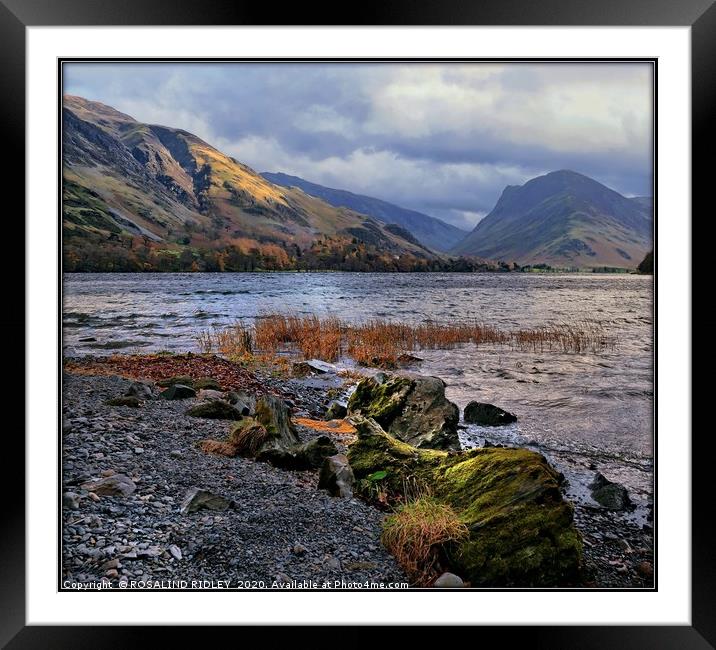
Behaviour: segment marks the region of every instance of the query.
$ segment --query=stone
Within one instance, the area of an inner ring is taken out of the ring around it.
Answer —
[[[181,384],[172,384],[167,389],[160,393],[160,398],[168,400],[172,400],[192,398],[196,397],[196,391],[191,387]]]
[[[226,394],[225,399],[231,404],[244,416],[251,416],[255,415],[256,399],[244,391],[232,391]]]
[[[464,408],[464,420],[466,423],[475,424],[486,426],[500,426],[515,422],[518,417],[500,408],[488,403],[483,403],[472,401]]]
[[[396,362],[398,366],[402,367],[414,365],[421,363],[425,359],[406,353],[402,353],[397,357]]]
[[[111,476],[98,479],[100,480],[91,481],[81,484],[83,488],[100,496],[129,496],[135,491],[137,486],[128,476],[121,474],[115,474]]]
[[[107,400],[105,405],[112,406],[125,406],[135,408],[139,407],[141,403],[139,399],[135,396],[122,396]]]
[[[70,509],[75,510],[79,509],[79,505],[80,497],[76,493],[70,492],[65,492],[63,495],[63,507]]]
[[[186,375],[180,376],[173,376],[166,379],[161,380],[157,381],[157,385],[161,387],[169,387],[173,385],[180,384],[186,386],[193,387],[194,380],[190,376]]]
[[[218,381],[210,377],[203,377],[191,381],[191,386],[198,390],[203,389],[217,391],[221,392],[222,388]]]
[[[234,501],[194,486],[187,493],[180,506],[180,513],[185,514],[192,513],[202,509],[220,511],[224,511],[234,506]]]
[[[176,545],[172,544],[167,549],[170,554],[175,560],[180,561],[182,558],[182,553],[180,549]]]
[[[348,403],[348,416],[357,415],[372,418],[387,432],[393,436],[416,447],[449,450],[459,450],[460,446],[457,427],[459,419],[459,408],[445,397],[445,383],[437,377],[404,374],[398,375],[387,375],[378,373],[384,375],[362,379],[358,384]]]
[[[343,454],[336,454],[325,459],[321,468],[319,475],[318,488],[327,490],[330,495],[338,497],[349,498],[353,497],[353,488],[355,481],[353,472],[347,457]]]
[[[293,374],[300,377],[312,374],[320,374],[335,373],[337,369],[334,365],[317,359],[312,359],[293,363]]]
[[[151,386],[145,382],[135,381],[130,384],[125,393],[125,396],[135,397],[141,400],[151,400],[153,397],[153,390]]]
[[[469,529],[466,539],[441,547],[449,566],[473,587],[538,587],[574,585],[579,581],[583,542],[573,523],[574,507],[562,497],[559,474],[541,454],[531,450],[516,448],[479,448],[456,453],[414,447],[386,433],[375,420],[355,415],[351,419],[357,430],[357,439],[349,446],[348,459],[355,476],[357,489],[365,498],[372,498],[368,477],[378,472],[385,472],[380,487],[391,497],[405,497],[406,484],[412,489],[429,489],[433,500],[450,506]]]
[[[610,481],[599,472],[597,472],[593,481],[590,485],[591,494],[593,499],[605,509],[615,511],[624,511],[633,510],[635,507],[628,495],[626,488],[621,484]]]
[[[218,390],[210,389],[200,389],[197,394],[197,398],[204,401],[215,400],[224,400],[225,398],[224,393]]]
[[[264,395],[256,403],[254,418],[245,418],[234,426],[229,437],[229,441],[237,446],[237,453],[243,456],[254,457],[259,461],[278,462],[287,455],[292,455],[300,443],[296,430],[291,420],[289,408],[281,399],[272,395]]]
[[[264,451],[256,456],[257,460],[268,462],[276,467],[292,470],[303,471],[320,468],[326,458],[338,453],[338,449],[328,436],[322,435],[304,443],[284,448],[277,448]]]
[[[180,450],[171,450],[170,455],[173,458],[181,458],[183,455],[182,451]]]
[[[242,415],[234,406],[223,400],[212,400],[200,403],[190,408],[186,413],[190,416],[211,419],[240,420]]]
[[[647,561],[641,561],[636,567],[637,572],[642,578],[649,579],[653,578],[653,567],[651,563]]]
[[[433,584],[434,587],[443,588],[461,588],[465,586],[463,580],[458,576],[449,572],[445,572],[437,578]]]
[[[324,420],[344,419],[347,415],[347,405],[339,401],[333,400],[329,405],[324,416]]]

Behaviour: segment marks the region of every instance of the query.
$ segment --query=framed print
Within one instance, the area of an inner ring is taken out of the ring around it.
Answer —
[[[11,646],[110,643],[103,627],[78,633],[70,625],[429,624],[512,626],[511,636],[544,635],[555,644],[712,647],[713,566],[701,517],[709,491],[702,469],[710,441],[691,435],[691,212],[704,171],[691,160],[707,145],[712,92],[714,10],[710,3],[605,5],[490,3],[469,7],[414,5],[397,13],[368,9],[355,26],[269,26],[257,9],[150,5],[127,11],[78,2],[55,8],[4,2],[8,140],[23,160],[26,192],[26,507],[11,515],[5,545],[5,639]]]

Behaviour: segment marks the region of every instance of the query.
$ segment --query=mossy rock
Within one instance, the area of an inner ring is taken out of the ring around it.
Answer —
[[[167,389],[160,393],[159,397],[166,400],[188,399],[196,397],[196,391],[189,386],[177,383],[170,386]]]
[[[352,414],[359,413],[365,417],[374,419],[381,427],[388,428],[395,417],[403,408],[408,395],[413,386],[413,381],[409,378],[396,375],[382,382],[373,378],[365,378],[359,382],[348,403],[348,412]]]
[[[242,415],[235,407],[222,400],[211,400],[195,405],[186,412],[188,416],[212,419],[237,420],[241,420]]]
[[[237,445],[239,453],[244,456],[255,457],[257,460],[271,462],[279,466],[290,461],[300,443],[296,430],[290,418],[290,412],[287,405],[277,397],[270,395],[260,397],[256,404],[254,417],[243,417],[232,429],[229,436],[229,441]]]
[[[197,390],[204,389],[220,391],[223,389],[217,380],[209,377],[203,377],[192,381],[192,387]]]
[[[161,387],[169,387],[174,385],[179,384],[190,387],[193,387],[194,381],[191,377],[187,375],[181,376],[173,376],[169,378],[157,381],[157,385]]]
[[[348,403],[348,415],[359,415],[373,419],[384,429],[397,438],[417,447],[448,450],[459,450],[459,439],[457,429],[459,418],[459,408],[454,404],[445,398],[445,383],[437,377],[413,375],[388,375],[380,373],[374,377],[362,379],[358,384]]]
[[[123,396],[110,399],[105,403],[109,406],[126,406],[136,408],[140,406],[140,400],[135,396]]]
[[[453,570],[475,586],[504,586],[539,587],[575,584],[579,576],[582,548],[581,539],[573,524],[573,507],[561,496],[559,475],[541,454],[524,449],[506,448],[477,449],[458,453],[418,449],[389,435],[374,421],[355,416],[352,421],[358,432],[357,440],[349,447],[348,458],[356,478],[358,489],[367,482],[363,480],[377,471],[386,471],[382,486],[393,496],[402,494],[406,485],[429,490],[436,500],[450,505],[469,529],[469,539],[445,550]]]

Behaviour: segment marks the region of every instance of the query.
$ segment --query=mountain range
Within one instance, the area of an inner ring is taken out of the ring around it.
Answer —
[[[605,266],[635,268],[652,246],[652,203],[649,197],[628,198],[584,175],[570,170],[559,170],[533,179],[520,186],[507,186],[492,211],[476,225],[473,231],[451,250],[452,254],[481,256],[488,258],[515,261],[521,265],[538,264],[583,268]]]
[[[446,252],[455,246],[467,235],[466,231],[434,217],[387,202],[378,198],[357,194],[344,190],[326,187],[303,179],[299,177],[281,173],[263,172],[262,176],[273,183],[285,187],[298,187],[311,196],[317,197],[336,207],[345,207],[370,216],[386,224],[396,224],[404,228],[423,244],[435,251]]]
[[[249,167],[219,151],[191,133],[178,129],[142,123],[108,106],[74,96],[65,96],[63,111],[63,242],[65,270],[233,270],[301,268],[343,268],[347,270],[419,269],[438,258],[403,227],[387,224],[350,209],[335,207],[296,188],[286,188],[271,183]]]
[[[185,271],[323,269],[359,271],[396,270],[405,271],[502,270],[519,265],[547,264],[555,267],[584,268],[610,266],[634,269],[652,247],[652,197],[627,198],[583,174],[567,170],[548,173],[518,186],[507,186],[493,209],[469,234],[434,217],[375,198],[321,186],[283,173],[259,173],[185,130],[143,123],[102,103],[66,95],[63,104],[63,262],[65,271]]]

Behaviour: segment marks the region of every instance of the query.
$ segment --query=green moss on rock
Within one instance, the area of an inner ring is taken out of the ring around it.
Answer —
[[[220,391],[223,389],[222,388],[218,381],[212,378],[208,377],[203,377],[192,381],[192,387],[198,390],[200,389],[204,389]]]
[[[409,393],[413,389],[414,382],[407,377],[393,376],[383,382],[379,382],[372,378],[365,379],[359,382],[348,403],[348,411],[352,413],[358,412],[365,417],[371,417],[383,427],[388,427],[392,421],[401,411]]]
[[[362,479],[377,471],[387,471],[383,485],[393,494],[401,494],[406,484],[421,484],[429,488],[434,498],[452,507],[471,533],[465,541],[444,549],[455,572],[475,586],[548,586],[573,584],[578,577],[582,550],[581,539],[573,524],[573,507],[561,497],[559,475],[541,454],[524,449],[500,448],[477,449],[459,453],[419,449],[393,438],[372,421],[356,416],[352,420],[358,431],[358,438],[349,448],[348,458],[360,487]]]

